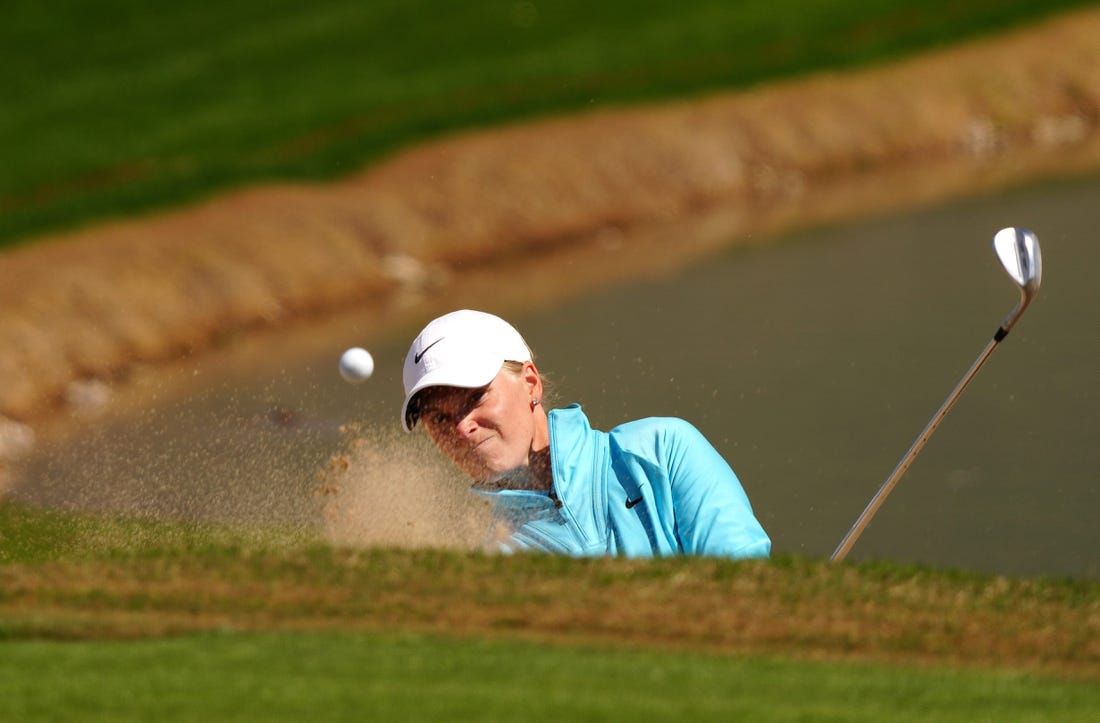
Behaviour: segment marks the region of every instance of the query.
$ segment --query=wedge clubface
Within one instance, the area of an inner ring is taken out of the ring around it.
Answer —
[[[1000,342],[1004,339],[1037,294],[1041,283],[1041,254],[1037,237],[1029,230],[1009,227],[997,232],[993,240],[993,247],[999,260],[1020,291],[1020,300],[1000,325],[991,340],[950,394],[864,510],[831,556],[831,560],[839,561],[844,559],[889,494],[946,415]]]

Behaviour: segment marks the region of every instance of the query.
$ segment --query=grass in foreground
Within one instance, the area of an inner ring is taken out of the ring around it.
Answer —
[[[475,3],[227,0],[213,4],[194,0],[152,4],[112,0],[91,5],[75,0],[38,3],[22,0],[6,8],[0,34],[5,61],[0,66],[0,148],[0,245],[47,230],[177,203],[237,185],[268,179],[326,179],[346,174],[394,149],[442,132],[550,112],[671,97],[753,84],[815,70],[856,66],[1026,23],[1060,10],[1087,4],[1084,0],[896,0],[805,2],[798,0],[663,0],[656,2],[562,0],[552,3],[479,1]]]
[[[657,720],[850,721],[1092,721],[1100,704],[1100,692],[1094,684],[1005,672],[797,662],[778,659],[584,646],[541,645],[519,642],[412,635],[332,633],[206,634],[156,640],[70,643],[27,641],[0,643],[0,720],[222,721],[383,720],[514,721]]]
[[[796,558],[744,562],[685,558],[644,561],[613,559],[580,560],[538,555],[508,557],[439,550],[336,549],[307,540],[174,524],[98,519],[0,504],[0,639],[94,639],[152,637],[216,630],[252,632],[317,630],[394,631],[587,645],[594,643],[660,649],[995,667],[1038,671],[1100,680],[1100,584],[1093,581],[1013,579],[885,564],[839,565]]]
[[[1100,616],[1100,588],[1090,581],[1011,579],[886,565],[838,566],[786,557],[772,562],[579,560],[542,556],[503,557],[433,550],[337,550],[295,534],[81,515],[0,503],[0,720],[467,720],[942,720],[1090,720],[1100,703],[1100,657],[1095,626]]]

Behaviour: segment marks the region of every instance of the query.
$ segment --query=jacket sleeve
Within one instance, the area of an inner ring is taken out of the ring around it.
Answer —
[[[685,554],[743,558],[766,557],[770,554],[770,540],[755,516],[747,496],[736,474],[706,438],[690,423],[677,419],[666,419],[660,436],[659,455],[664,463],[670,485],[678,538]]]

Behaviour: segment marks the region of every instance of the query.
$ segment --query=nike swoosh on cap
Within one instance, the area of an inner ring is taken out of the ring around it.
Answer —
[[[418,364],[429,349],[444,339],[446,337],[441,337],[430,344],[423,348],[419,353],[415,353],[413,358],[414,364]]]

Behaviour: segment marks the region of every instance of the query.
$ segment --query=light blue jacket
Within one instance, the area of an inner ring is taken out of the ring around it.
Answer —
[[[608,433],[592,429],[579,404],[549,412],[550,453],[554,488],[551,494],[520,490],[481,492],[494,504],[489,546],[504,551],[536,550],[578,556],[616,555],[642,557],[686,554],[740,558],[769,556],[770,540],[753,514],[749,501],[733,470],[695,427],[677,418],[648,418],[624,424]]]

